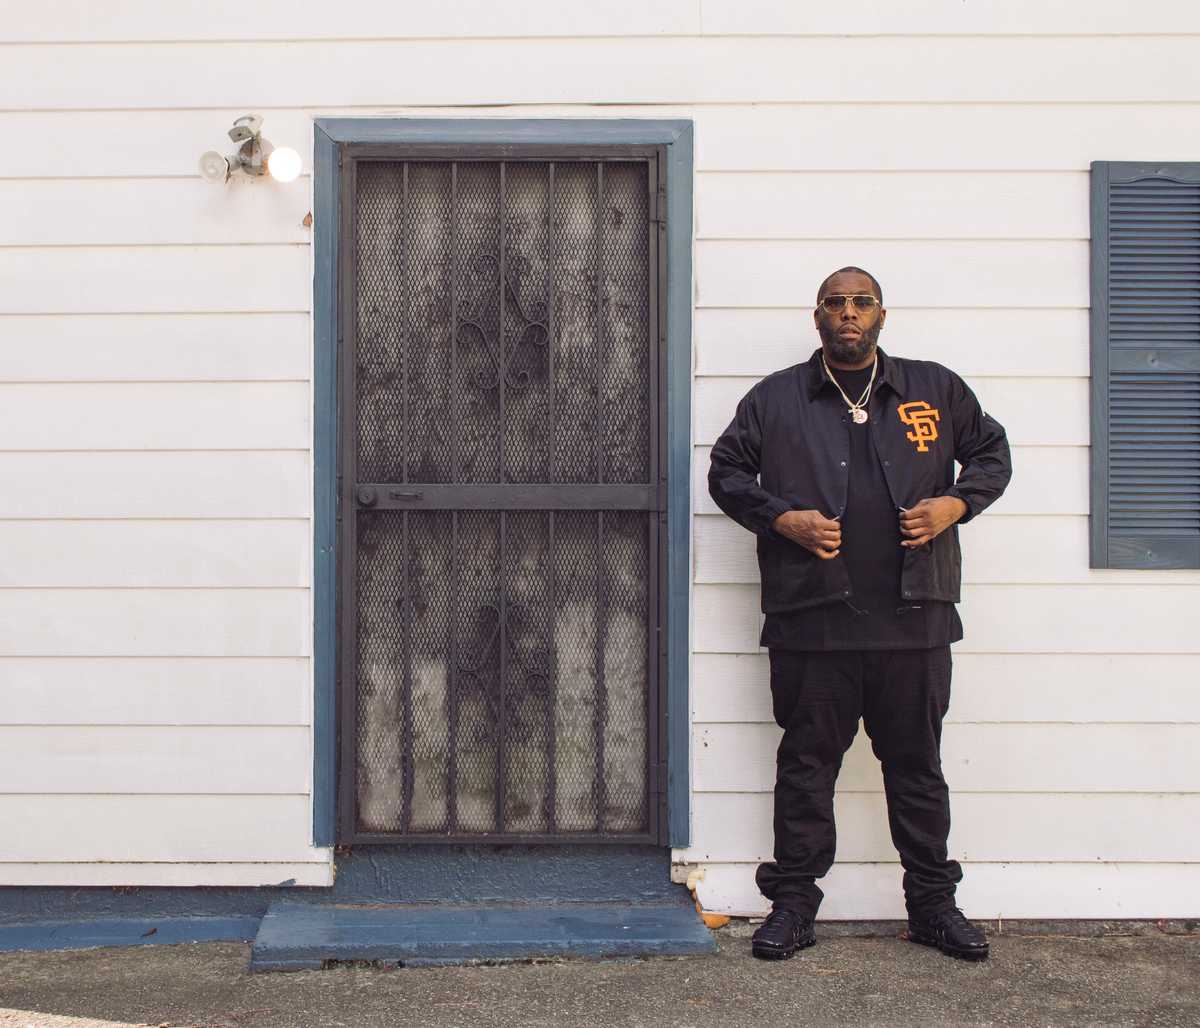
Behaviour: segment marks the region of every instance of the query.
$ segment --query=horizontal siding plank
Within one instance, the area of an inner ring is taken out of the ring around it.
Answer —
[[[1131,862],[1200,861],[1200,840],[1193,828],[1200,816],[1200,794],[1133,795],[1095,794],[964,793],[952,797],[953,822],[949,842],[950,856],[961,861],[1127,861]],[[693,805],[693,843],[681,856],[686,862],[760,862],[773,859],[772,795],[697,793]],[[853,863],[888,862],[898,859],[889,834],[885,797],[881,794],[843,793],[835,797],[838,860]]]
[[[0,348],[0,382],[99,381],[298,381],[311,377],[311,319],[307,313],[267,314],[229,314],[151,315],[0,315],[0,333],[8,344]]]
[[[966,4],[958,0],[909,0],[901,6],[884,0],[868,0],[855,8],[855,25],[860,32],[885,35],[938,34],[956,35],[985,34],[1041,35],[1058,34],[1141,34],[1155,32],[1200,32],[1200,13],[1180,0],[1153,0],[1133,6],[1123,0],[1097,0],[1086,7],[1086,23],[1082,22],[1080,9],[1069,3],[1049,4],[1035,0],[1007,0],[1002,4]],[[703,0],[704,32],[714,34],[838,34],[846,31],[845,19],[830,9],[801,4],[789,5],[770,0]]]
[[[1089,513],[1088,474],[1088,451],[1086,447],[1013,446],[1012,451],[1014,476],[1006,491],[988,510],[990,515],[1085,515]],[[707,479],[710,463],[710,447],[698,445],[693,452],[693,511],[698,514],[721,514],[708,493]]]
[[[0,847],[0,859],[13,862],[62,861],[235,861],[307,861],[317,852],[311,847],[312,809],[309,796],[143,795],[44,795],[0,795],[0,822],[6,825],[5,841]]]
[[[660,103],[794,101],[1175,101],[1200,99],[1200,69],[1194,60],[1195,41],[1169,35],[1140,39],[1092,37],[907,38],[902,42],[857,34],[832,38],[654,38],[386,41],[291,41],[280,45],[244,43],[153,45],[21,45],[7,48],[0,69],[0,92],[10,109],[47,109],[241,106],[389,105],[399,100],[422,105],[565,103]],[[41,76],[47,66],[71,66],[72,75]]]
[[[0,861],[0,886],[68,886],[73,888],[107,886],[193,887],[197,886],[238,887],[275,886],[287,883],[300,887],[327,887],[333,884],[334,873],[332,857],[299,862],[155,863],[21,863]]]
[[[76,383],[0,384],[0,445],[4,450],[271,449],[302,449],[309,446],[311,397],[308,383],[237,383]]]
[[[767,172],[747,174],[702,173],[696,180],[697,235],[701,238],[840,238],[967,239],[998,238],[1088,238],[1086,173],[789,173]],[[310,205],[311,183],[306,175],[289,184],[240,176],[217,188],[199,178],[56,179],[0,183],[0,246],[306,243],[312,232],[301,223]]]
[[[1183,792],[1195,789],[1200,776],[1200,725],[1157,725],[963,724],[946,724],[942,744],[942,766],[951,789],[984,792]],[[696,792],[770,792],[775,782],[775,756],[781,732],[775,724],[698,724],[692,729]],[[865,732],[861,730],[846,756],[838,784],[846,791],[882,791],[882,777]]]
[[[1088,379],[1010,378],[975,378],[967,382],[985,409],[1004,425],[1011,444],[1041,446],[1087,446],[1089,442],[1089,407],[1090,385]],[[701,444],[713,444],[732,419],[738,402],[760,379],[743,377],[703,377],[695,380],[693,395],[694,440]],[[897,417],[893,425],[897,432],[908,432]],[[1036,411],[1036,417],[1028,417],[1030,411]]]
[[[1144,584],[1154,583],[1200,585],[1200,571],[1127,571],[1093,570],[1088,568],[1088,519],[1084,516],[1056,517],[1019,516],[993,517],[986,514],[959,529],[963,556],[963,582],[975,584],[1019,583]],[[701,583],[758,583],[759,572],[755,549],[756,536],[726,517],[697,516],[693,523],[694,581]],[[854,545],[848,536],[843,546]],[[1033,538],[1038,542],[1034,548],[1028,544]]]
[[[969,652],[1199,653],[1200,643],[1195,630],[1195,605],[1200,596],[1199,587],[1167,585],[1132,587],[1117,601],[1114,589],[1106,585],[1055,585],[968,585],[963,588],[961,610],[966,635],[958,649]],[[696,585],[693,590],[693,652],[756,653],[761,622],[759,588],[751,585]]]
[[[0,156],[0,178],[79,177],[113,178],[118,177],[145,178],[176,176],[192,181],[198,178],[198,158],[205,149],[216,149],[225,154],[234,148],[227,134],[235,119],[247,113],[242,108],[190,110],[24,112],[0,112],[0,131],[19,133],[24,145]],[[304,175],[312,173],[314,125],[311,114],[302,110],[259,110],[264,117],[264,133],[276,146],[290,146],[300,154]],[[130,146],[130,139],[154,139],[154,146]],[[225,190],[213,188],[214,196],[221,196]]]
[[[1154,138],[1157,161],[1192,161],[1200,141],[1200,104],[903,104],[895,103],[854,105],[855,116],[872,126],[870,133],[847,133],[845,103],[699,106],[606,104],[601,110],[560,104],[534,104],[504,109],[492,107],[462,108],[455,115],[485,117],[642,117],[687,118],[696,121],[696,171],[1047,171],[1086,172],[1098,152],[1113,160],[1145,160],[1145,138]],[[246,109],[237,107],[184,110],[58,111],[0,112],[0,133],[23,142],[0,153],[0,177],[196,177],[198,149],[226,147],[228,128]],[[362,116],[363,110],[322,103],[319,111],[259,106],[268,136],[277,145],[290,145],[300,153],[305,171],[311,171],[313,116]],[[411,106],[388,106],[389,117],[446,117],[445,109]],[[129,139],[154,139],[154,147],[130,147]]]
[[[698,238],[769,239],[1012,239],[1087,239],[1091,233],[1088,216],[1088,176],[1084,173],[963,173],[959,172],[859,173],[796,173],[764,172],[735,174],[703,173],[696,178],[696,233]]]
[[[690,34],[699,30],[701,10],[705,35],[842,35],[846,29],[845,20],[818,8],[781,5],[772,0],[674,0],[648,6],[626,0],[600,6],[552,3],[546,0],[503,7],[477,0],[462,0],[449,7],[401,7],[375,0],[341,10],[262,0],[249,10],[229,0],[194,7],[164,6],[144,0],[123,3],[99,17],[86,0],[59,0],[28,10],[4,26],[0,42],[75,42],[184,40],[199,41],[349,38],[494,37]],[[1200,20],[1190,6],[1177,0],[1158,0],[1132,8],[1122,0],[1109,0],[1089,6],[1086,27],[1070,5],[1050,6],[1023,0],[1000,7],[965,5],[958,0],[921,0],[899,9],[885,0],[875,0],[856,8],[858,30],[869,35],[1033,35],[1184,33],[1200,32]]]
[[[307,725],[311,716],[312,668],[305,658],[192,658],[0,658],[0,723],[10,724],[173,725]]]
[[[0,590],[0,656],[308,656],[310,638],[310,598],[307,590],[239,590],[217,589],[195,590],[140,589],[120,590],[7,590]]]
[[[192,246],[137,248],[26,248],[0,250],[0,313],[171,313],[245,311],[308,311],[311,307],[312,274],[307,246],[285,246]]]
[[[0,565],[0,587],[307,587],[311,540],[309,521],[237,521],[225,520],[183,521],[9,521],[0,521],[0,551],[7,555]]]
[[[964,376],[1085,377],[1089,374],[1088,311],[1080,309],[1045,309],[1027,310],[990,308],[960,309],[891,308],[879,342],[886,352],[895,356],[938,361]],[[820,344],[811,313],[816,287],[806,296],[798,294],[796,309],[708,308],[696,311],[692,330],[698,375],[764,376],[807,359]]]
[[[888,301],[902,306],[939,307],[1088,307],[1088,246],[1085,242],[1044,240],[934,241],[865,240],[855,241],[700,241],[696,247],[696,295],[698,307],[789,307],[809,304],[820,282],[835,268],[852,265],[868,268],[881,283]]]
[[[1079,105],[1045,104],[1054,94],[1039,94],[1035,104],[883,104],[776,106],[728,106],[697,113],[697,168],[704,171],[841,170],[1087,170],[1097,151],[1112,160],[1145,161],[1145,138],[1156,138],[1156,161],[1194,161],[1200,133],[1190,105],[1126,103]],[[871,131],[845,132],[850,112]],[[1125,89],[1123,99],[1149,99],[1137,89]],[[1131,59],[1131,68],[1143,68],[1150,58]],[[1141,41],[1127,38],[1122,45],[1134,48]],[[913,60],[916,52],[899,46]],[[970,99],[965,93],[951,99]]]
[[[224,186],[209,184],[198,176],[190,179],[64,180],[0,182],[0,246],[308,243],[312,231],[301,223],[310,206],[311,184],[307,176],[285,184],[272,179],[237,176]]]
[[[0,518],[275,518],[305,517],[310,513],[312,488],[309,453],[300,451],[143,453],[139,452],[79,452],[65,453],[0,453],[0,478],[8,487],[0,491]]]
[[[955,646],[952,698],[947,720],[953,722],[1069,722],[1073,723],[1136,722],[1200,723],[1200,691],[1194,684],[1200,677],[1200,655],[1136,654],[1052,654],[965,653]],[[691,696],[693,722],[773,722],[767,653],[754,654],[695,654],[692,661]]]
[[[0,793],[179,794],[307,794],[312,761],[308,727],[228,727],[92,726],[0,726]]]
[[[148,0],[125,0],[100,14],[87,0],[54,0],[37,9],[29,8],[0,28],[0,42],[74,41],[79,42],[157,40],[288,40],[338,38],[377,38],[638,35],[697,32],[699,25],[699,0],[665,0],[649,5],[632,0],[612,0],[602,5],[564,4],[550,0],[525,0],[520,5],[497,4],[488,0],[458,0],[449,6],[396,4],[380,0],[362,0],[341,8],[273,0],[258,0],[250,8],[230,0],[212,0],[205,4],[161,4]]]
[[[958,886],[957,901],[971,918],[1081,919],[1180,918],[1200,915],[1200,863],[1030,863],[982,863],[966,865],[964,881]],[[905,919],[899,864],[866,864],[838,863],[821,883],[826,895],[820,911],[820,919]],[[754,864],[708,864],[696,892],[706,912],[762,917],[770,907],[754,885]]]

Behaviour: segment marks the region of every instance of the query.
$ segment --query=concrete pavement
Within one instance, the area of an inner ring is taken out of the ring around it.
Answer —
[[[819,926],[819,945],[779,964],[754,960],[749,955],[750,924],[737,920],[717,932],[717,956],[604,962],[577,961],[466,967],[382,969],[358,966],[285,974],[248,975],[248,945],[231,943],[0,954],[0,1025],[68,1026],[68,1020],[213,1028],[416,1025],[425,1028],[461,1026],[629,1026],[635,1028],[699,1028],[737,1026],[1046,1026],[1116,1025],[1192,1028],[1200,1023],[1200,934],[1195,925],[1107,924],[1048,934],[1036,926],[1004,926],[1004,934],[992,934],[992,958],[981,965],[956,961],[898,938],[900,926]]]

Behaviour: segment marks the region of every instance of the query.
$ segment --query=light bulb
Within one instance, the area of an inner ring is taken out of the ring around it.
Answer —
[[[229,174],[229,165],[227,159],[217,151],[211,150],[203,153],[199,161],[199,169],[202,176],[206,181],[217,183],[226,181]]]
[[[296,179],[301,169],[301,160],[299,155],[295,150],[288,147],[278,147],[273,150],[267,160],[267,167],[271,176],[278,181],[284,183],[290,182]]]

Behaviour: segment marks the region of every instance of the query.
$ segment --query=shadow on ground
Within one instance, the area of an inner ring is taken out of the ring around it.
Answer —
[[[1192,1028],[1200,1023],[1200,934],[1167,934],[1150,928],[1125,935],[992,935],[992,959],[982,964],[961,963],[893,936],[853,937],[828,929],[817,946],[779,964],[751,959],[746,922],[735,922],[717,932],[721,952],[712,957],[389,970],[352,966],[290,974],[249,975],[247,945],[222,943],[76,951],[2,953],[0,961],[0,1024],[49,1025],[51,1015],[125,1023],[213,1028],[418,1025],[422,1028],[469,1025],[526,1026],[641,1026],[663,1028],[751,1025],[761,1028],[804,1025],[905,1026],[1051,1026],[1116,1025]],[[16,1011],[38,1011],[43,1020]]]

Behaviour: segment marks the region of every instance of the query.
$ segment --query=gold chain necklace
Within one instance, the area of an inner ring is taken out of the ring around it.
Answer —
[[[869,397],[876,375],[878,367],[878,356],[876,355],[872,369],[871,375],[866,387],[860,396],[857,402],[852,401],[840,385],[822,354],[822,360],[826,373],[844,399],[849,408],[852,419],[856,424],[864,424],[868,419],[869,415],[864,406]]]

